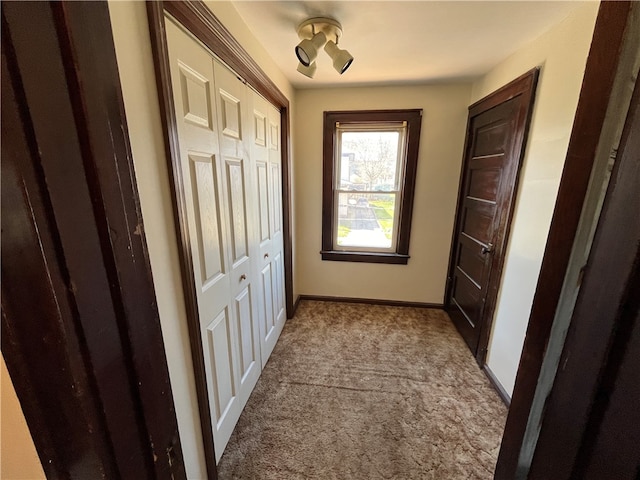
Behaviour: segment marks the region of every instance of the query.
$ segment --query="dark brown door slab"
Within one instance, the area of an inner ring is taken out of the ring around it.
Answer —
[[[448,278],[448,285],[445,306],[450,316],[480,365],[484,364],[489,334],[504,258],[505,249],[515,198],[518,178],[533,101],[538,70],[534,69],[470,107],[455,231]]]

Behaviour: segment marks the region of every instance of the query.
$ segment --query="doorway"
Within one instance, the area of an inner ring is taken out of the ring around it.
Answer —
[[[469,114],[452,251],[447,282],[445,308],[479,364],[483,366],[485,362],[491,324],[503,267],[510,224],[514,208],[518,181],[531,115],[539,69],[535,68],[469,107]]]

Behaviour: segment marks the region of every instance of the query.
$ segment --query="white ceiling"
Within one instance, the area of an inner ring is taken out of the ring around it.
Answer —
[[[235,7],[248,26],[292,84],[297,88],[415,83],[430,83],[468,79],[482,75],[519,48],[537,37],[566,17],[572,9],[577,8],[581,2],[571,1],[418,1],[240,1],[234,1]],[[332,68],[330,59],[323,51],[318,55],[316,77],[312,80],[295,71],[298,63],[293,49],[299,41],[296,31],[296,26],[308,17],[330,16],[341,22],[344,32],[339,44],[356,58],[350,68],[341,76]]]

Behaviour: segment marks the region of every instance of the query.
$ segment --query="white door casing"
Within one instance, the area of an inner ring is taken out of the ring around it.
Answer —
[[[181,180],[190,245],[208,394],[217,463],[221,456],[243,408],[259,377],[265,358],[261,354],[261,336],[259,322],[260,283],[255,273],[260,251],[254,209],[258,203],[256,186],[253,177],[255,162],[249,155],[245,133],[251,130],[248,114],[248,89],[230,70],[213,58],[209,52],[169,19],[167,23],[167,38],[180,153]]]

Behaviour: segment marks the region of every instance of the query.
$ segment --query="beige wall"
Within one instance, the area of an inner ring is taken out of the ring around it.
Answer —
[[[177,248],[171,205],[169,184],[146,14],[145,2],[110,1],[109,6],[131,144],[154,282],[180,434],[188,478],[193,480],[206,478],[205,467],[195,388]],[[270,76],[283,93],[291,100],[294,92],[267,54],[253,39],[248,29],[228,2],[210,2],[209,6],[231,32]]]
[[[295,147],[296,228],[295,233],[298,247],[295,258],[295,274],[301,294],[398,300],[402,301],[442,303],[444,292],[455,211],[468,105],[471,92],[470,84],[448,85],[323,89],[302,90],[297,92],[295,123],[297,129]],[[423,116],[410,247],[409,265],[391,265],[322,261],[319,253],[321,248],[322,182],[322,145],[323,111],[363,109],[396,109],[401,108],[423,108]]]
[[[2,355],[0,374],[0,478],[7,480],[36,480],[45,479],[45,475],[25,420],[24,415],[5,364],[4,358]]]
[[[472,103],[490,93],[535,66],[542,66],[517,199],[517,203],[511,231],[489,348],[488,365],[509,394],[512,392],[536,285],[573,122],[599,2],[588,2],[581,5],[562,22],[494,68],[473,85]]]

